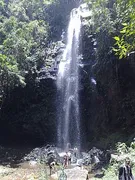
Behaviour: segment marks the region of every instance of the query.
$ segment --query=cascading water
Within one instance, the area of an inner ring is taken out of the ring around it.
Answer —
[[[81,21],[78,9],[73,9],[71,13],[70,18],[67,35],[67,44],[62,56],[62,59],[59,65],[59,69],[58,73],[57,82],[59,98],[58,111],[58,127],[57,131],[58,139],[58,146],[62,148],[62,149],[66,149],[68,142],[72,146],[76,146],[80,149],[80,124],[79,103],[79,95],[78,91],[79,87],[79,71],[78,67],[79,55],[79,38],[81,26]]]

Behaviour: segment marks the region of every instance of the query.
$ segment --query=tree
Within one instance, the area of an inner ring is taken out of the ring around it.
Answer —
[[[39,66],[40,68],[42,65],[46,66],[45,57],[43,57],[45,54],[45,50],[48,46],[49,30],[49,25],[46,21],[46,9],[54,0],[30,0],[32,1],[25,0],[19,1],[21,0],[10,0],[8,1],[0,0],[0,76],[0,105],[3,100],[8,94],[13,87],[20,85],[25,85],[25,76],[28,72],[33,73],[33,69],[35,72]]]
[[[114,38],[116,41],[115,46],[116,44],[116,48],[113,48],[113,49],[116,53],[117,56],[118,54],[120,59],[127,56],[130,52],[135,50],[135,17],[135,1],[133,0],[128,0],[124,1],[120,0],[117,0],[116,7],[118,14],[122,17],[121,19],[121,23],[122,27],[117,37],[116,35]],[[120,14],[121,11],[121,16]]]
[[[127,56],[131,51],[134,51],[135,47],[135,28],[134,30],[135,22],[135,1],[133,0],[115,0],[111,1],[107,0],[99,0],[95,1],[91,0],[86,0],[87,3],[91,3],[92,5],[93,16],[90,22],[94,26],[93,31],[98,32],[107,32],[110,36],[114,36],[114,44],[112,44],[113,48],[112,48],[116,55],[118,55],[120,59]]]

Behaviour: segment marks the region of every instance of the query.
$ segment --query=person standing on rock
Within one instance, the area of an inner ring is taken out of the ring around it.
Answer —
[[[52,174],[53,169],[55,172],[55,165],[56,163],[54,161],[49,164],[50,172],[50,177]]]
[[[130,164],[130,160],[131,159],[127,158],[126,157],[124,165],[122,165],[119,169],[119,178],[118,176],[119,180],[134,180],[134,178],[132,172],[131,165]]]
[[[51,157],[48,159],[48,163],[50,171],[50,176],[52,173],[52,172],[55,168],[55,164],[56,164],[53,157]]]
[[[68,165],[68,157],[69,159],[67,151],[64,157],[64,167],[65,169]]]

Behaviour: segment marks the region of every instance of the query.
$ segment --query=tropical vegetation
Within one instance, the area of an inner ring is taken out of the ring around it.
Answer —
[[[135,47],[135,28],[134,30],[135,22],[135,1],[133,0],[106,0],[99,0],[95,1],[91,0],[86,0],[86,2],[92,4],[92,6],[93,16],[91,21],[94,26],[94,27],[93,31],[98,32],[105,32],[114,38],[115,42],[113,42],[112,47],[112,48],[116,55],[118,55],[120,59],[124,58],[130,54],[130,53],[134,53]]]

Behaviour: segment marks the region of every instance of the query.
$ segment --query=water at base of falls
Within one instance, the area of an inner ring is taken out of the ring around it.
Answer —
[[[78,9],[73,9],[70,16],[70,19],[68,27],[67,38],[67,42],[66,47],[63,53],[61,63],[60,61],[57,80],[58,94],[58,126],[57,130],[58,142],[58,146],[65,150],[67,146],[67,144],[69,144],[73,147],[74,146],[80,147],[80,124],[79,103],[79,97],[78,93],[79,85],[79,71],[78,67],[79,55],[79,38],[81,26],[81,22],[80,17],[78,11]]]

